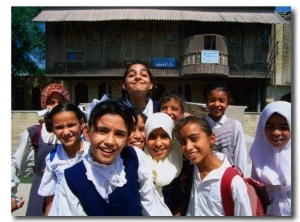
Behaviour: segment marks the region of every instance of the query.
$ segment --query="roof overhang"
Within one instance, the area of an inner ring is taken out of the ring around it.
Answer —
[[[280,24],[289,23],[275,11],[275,7],[50,7],[45,9],[34,18],[33,21],[40,22],[70,22],[74,21],[83,22],[108,21],[147,21],[145,20],[154,21],[190,21],[213,22],[226,22],[249,23]]]

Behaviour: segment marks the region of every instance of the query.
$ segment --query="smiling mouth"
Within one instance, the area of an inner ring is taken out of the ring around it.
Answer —
[[[272,140],[274,144],[278,144],[282,143],[283,140],[281,139],[270,139]]]
[[[106,153],[113,153],[116,149],[100,148],[100,150]]]
[[[198,151],[195,152],[186,154],[189,156],[187,157],[193,157],[197,155],[198,153]]]
[[[152,149],[155,155],[159,155],[158,156],[163,154],[163,153],[165,149]]]
[[[136,142],[132,142],[131,144],[137,146],[139,146],[143,144],[143,142],[137,141]]]

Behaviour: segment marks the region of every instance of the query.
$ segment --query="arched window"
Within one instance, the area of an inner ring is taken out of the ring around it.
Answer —
[[[178,92],[180,92],[184,98],[185,98],[187,102],[191,102],[191,88],[190,86],[186,84],[183,84],[178,87]]]
[[[32,109],[35,110],[41,110],[40,97],[41,97],[40,93],[41,93],[39,88],[38,87],[34,87],[32,90]]]
[[[75,104],[78,105],[81,103],[86,103],[90,102],[88,100],[88,89],[87,85],[83,82],[78,83],[75,87]]]
[[[111,95],[111,87],[108,83],[104,82],[100,84],[98,88],[98,99],[101,99],[104,94]]]
[[[164,92],[166,91],[164,86],[161,84],[157,84],[157,87],[155,91],[154,89],[154,93],[152,95],[152,99],[155,100],[160,100],[161,97]]]

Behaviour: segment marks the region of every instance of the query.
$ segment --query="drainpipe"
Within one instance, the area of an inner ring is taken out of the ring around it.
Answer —
[[[276,40],[276,24],[274,24],[274,54],[275,52],[274,59],[274,72],[273,77],[274,91],[276,91],[276,59],[278,51],[278,42]]]

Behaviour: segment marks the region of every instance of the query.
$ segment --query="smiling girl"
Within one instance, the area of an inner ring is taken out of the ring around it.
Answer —
[[[153,114],[148,117],[145,125],[146,137],[146,146],[144,150],[152,164],[152,176],[155,187],[160,195],[160,197],[167,205],[173,214],[177,216],[181,215],[181,204],[183,200],[183,188],[184,184],[182,183],[180,175],[183,165],[183,157],[177,140],[173,139],[173,133],[174,124],[172,118],[166,113],[159,112]]]
[[[126,98],[125,103],[127,106],[142,110],[143,113],[147,116],[153,113],[158,112],[159,101],[155,101],[151,99],[151,94],[155,86],[155,79],[147,65],[143,61],[135,60],[127,66],[123,79],[122,88],[126,94]]]
[[[141,110],[137,109],[135,109],[135,112],[137,116],[138,120],[137,124],[134,127],[131,131],[128,141],[128,145],[137,148],[144,149],[146,140],[145,128],[145,124],[147,117],[145,114],[143,114]]]
[[[46,158],[46,168],[39,187],[38,194],[42,196],[46,196],[45,205],[45,215],[49,215],[54,214],[55,208],[52,208],[53,199],[59,187],[65,169],[72,166],[83,158],[84,154],[88,152],[89,144],[81,139],[82,130],[85,126],[86,118],[85,114],[75,105],[70,103],[64,103],[56,106],[46,114],[45,119],[46,128],[48,132],[53,132],[61,143],[61,144],[56,145],[55,149],[48,154]]]
[[[229,105],[233,103],[231,92],[224,85],[217,83],[210,88],[207,92],[205,101],[207,108],[209,112],[206,117],[211,126],[214,133],[216,137],[215,145],[217,145],[219,151],[225,154],[232,165],[237,165],[245,175],[247,167],[247,156],[248,158],[247,150],[244,133],[242,125],[238,120],[227,117],[225,113]]]
[[[220,192],[221,179],[226,169],[231,166],[225,155],[222,153],[213,151],[213,147],[216,139],[208,122],[205,117],[189,116],[180,120],[175,127],[175,133],[177,138],[180,143],[182,153],[185,155],[194,166],[194,169],[192,175],[192,187],[186,215],[189,216],[223,216],[225,215]],[[252,213],[246,185],[242,178],[238,175],[236,175],[231,182],[232,194],[234,202],[234,216],[252,216]]]
[[[265,184],[271,200],[271,205],[268,206],[266,215],[275,216],[291,216],[292,212],[291,208],[291,185],[291,116],[291,103],[283,101],[276,101],[267,105],[262,112],[257,126],[256,135],[249,154],[252,161],[252,166],[251,177]]]

